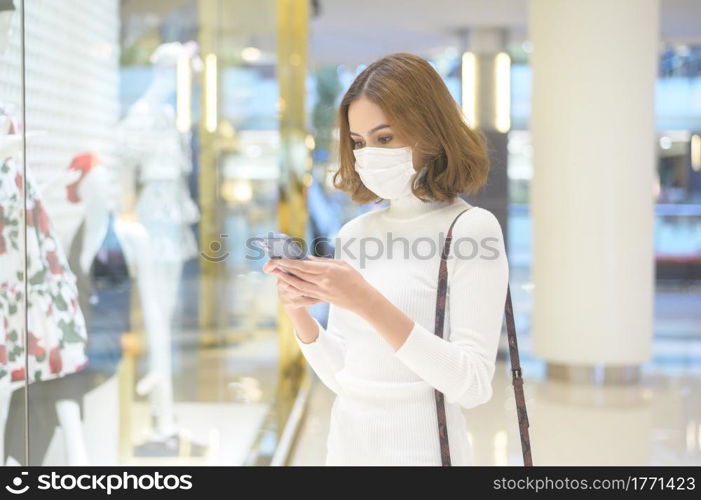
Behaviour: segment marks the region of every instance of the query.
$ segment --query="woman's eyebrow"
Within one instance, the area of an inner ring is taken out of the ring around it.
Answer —
[[[368,132],[368,136],[369,135],[378,130],[384,128],[389,128],[389,125],[387,124],[382,124],[375,127]],[[351,131],[350,134],[350,135],[354,135],[362,137],[361,135]]]

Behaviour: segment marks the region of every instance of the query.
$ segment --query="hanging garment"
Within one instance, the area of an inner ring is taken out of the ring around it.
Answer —
[[[76,279],[69,267],[63,250],[54,234],[51,222],[29,171],[25,182],[19,162],[9,158],[2,160],[0,171],[0,385],[6,385],[13,381],[26,380],[30,383],[58,378],[81,370],[87,366],[87,333],[83,315],[79,306]],[[27,346],[24,340],[24,307],[25,283],[23,255],[26,251],[27,264]],[[27,191],[26,248],[22,236],[24,187]],[[28,355],[28,374],[25,370],[25,347]]]

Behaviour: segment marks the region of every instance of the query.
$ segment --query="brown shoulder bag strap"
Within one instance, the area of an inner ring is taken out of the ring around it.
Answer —
[[[519,360],[518,349],[510,290],[510,286],[507,283],[507,293],[505,305],[505,310],[512,377],[512,384],[514,388],[524,466],[532,466],[531,450],[528,429],[529,425],[523,389],[523,382]],[[469,207],[458,214],[451,223],[442,252],[439,270],[435,322],[435,334],[442,339],[445,316],[447,285],[448,277],[447,262],[452,236],[452,229],[459,216],[474,207]],[[451,466],[444,398],[443,393],[434,388],[438,420],[438,428],[442,466]]]

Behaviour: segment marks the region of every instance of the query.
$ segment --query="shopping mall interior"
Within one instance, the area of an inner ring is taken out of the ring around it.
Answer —
[[[277,300],[275,277],[262,271],[265,257],[252,258],[248,238],[273,230],[308,239],[334,237],[346,221],[379,207],[376,203],[358,204],[332,184],[338,161],[337,105],[351,82],[368,64],[390,53],[409,52],[425,58],[441,76],[470,124],[488,139],[491,168],[487,187],[463,198],[494,213],[504,231],[533,462],[544,465],[701,465],[701,2],[693,0],[631,0],[575,2],[552,0],[353,0],[0,0],[0,396],[0,448],[4,465],[324,465],[333,394],[308,364],[293,338],[292,324]],[[464,411],[476,465],[521,465],[522,454],[505,322],[490,401]],[[328,303],[309,308],[322,325],[328,320]],[[319,256],[333,256],[331,245],[318,249]]]

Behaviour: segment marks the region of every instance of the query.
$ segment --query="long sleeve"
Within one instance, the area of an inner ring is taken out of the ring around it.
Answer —
[[[492,386],[509,276],[509,272],[502,231],[499,222],[491,212],[485,210],[462,214],[453,228],[453,238],[448,265],[449,269],[446,325],[450,324],[450,334],[448,339],[437,337],[433,330],[415,322],[410,334],[395,354],[401,361],[424,380],[442,392],[449,403],[456,403],[465,408],[471,408],[485,403],[491,399],[493,391]],[[469,241],[476,243],[480,251],[476,252]]]
[[[345,355],[345,340],[333,331],[335,306],[330,305],[329,310],[328,329],[323,327],[315,317],[314,320],[318,325],[319,331],[317,338],[312,343],[306,343],[302,342],[298,335],[296,328],[294,328],[294,336],[304,356],[314,371],[326,386],[334,392],[338,394],[340,391],[334,375],[343,368]]]
[[[346,349],[344,338],[336,331],[336,307],[330,303],[328,315],[327,328],[323,327],[315,317],[314,320],[320,330],[315,341],[308,343],[302,342],[295,327],[293,329],[295,339],[308,363],[326,386],[333,391],[338,394],[340,390],[334,375],[343,368]],[[335,250],[334,258],[339,258],[341,251],[338,245]]]

